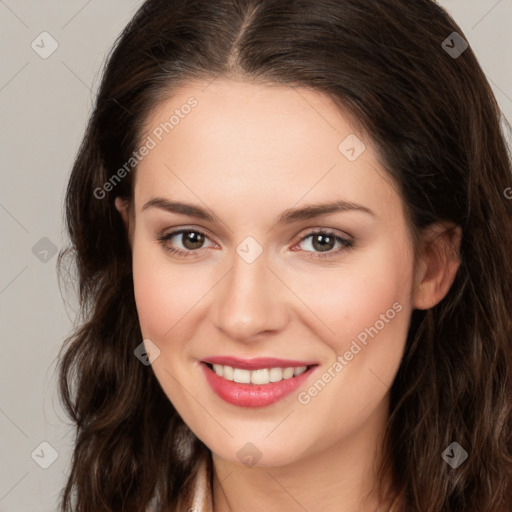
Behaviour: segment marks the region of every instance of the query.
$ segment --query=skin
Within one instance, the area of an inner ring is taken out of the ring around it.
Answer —
[[[142,333],[162,350],[151,366],[161,386],[190,429],[211,449],[214,463],[214,512],[291,511],[355,512],[376,510],[380,502],[370,490],[375,482],[374,465],[378,463],[389,404],[389,390],[401,362],[412,310],[431,308],[446,295],[460,263],[453,248],[460,243],[460,230],[446,223],[435,224],[423,234],[416,260],[401,198],[378,160],[372,144],[319,92],[279,85],[271,86],[217,78],[213,83],[190,83],[157,107],[145,123],[145,137],[193,95],[199,103],[140,163],[136,172],[133,205],[117,197],[116,205],[126,225],[132,246],[135,296]],[[269,406],[250,409],[225,403],[210,389],[199,367],[199,360],[211,355],[232,355],[244,358],[271,357],[316,361],[320,366],[300,390]],[[359,333],[372,326],[396,301],[403,307],[307,405],[296,398],[333,365],[337,354],[345,354]],[[285,209],[341,199],[371,208],[375,216],[359,211],[337,212],[283,226],[274,222]],[[215,223],[142,205],[154,197],[188,202],[214,212],[222,221]],[[178,234],[166,244],[193,253],[190,258],[167,253],[157,237],[183,227],[200,230],[208,236],[198,250]],[[356,242],[350,250],[335,242],[326,245],[332,257],[320,259],[322,248],[306,237],[313,227],[327,229]],[[349,134],[356,134],[367,149],[352,163],[337,148]],[[254,238],[264,252],[250,265],[235,250],[248,235]],[[250,441],[263,455],[251,468],[240,461],[237,452]]]

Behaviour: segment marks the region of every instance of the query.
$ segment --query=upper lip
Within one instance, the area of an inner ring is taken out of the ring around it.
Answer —
[[[318,364],[316,362],[308,361],[303,361],[282,359],[266,357],[259,358],[245,359],[229,356],[212,356],[201,360],[206,363],[217,364],[241,369],[252,370],[268,368],[277,368],[310,366]]]

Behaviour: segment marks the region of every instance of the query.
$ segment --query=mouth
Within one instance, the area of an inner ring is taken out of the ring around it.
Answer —
[[[234,367],[227,365],[215,364],[203,362],[208,368],[218,376],[226,380],[241,384],[263,385],[291,379],[300,375],[317,365],[288,366],[284,367],[273,367],[261,368],[252,370],[243,368]]]
[[[201,369],[210,387],[220,398],[229,403],[241,407],[263,407],[276,402],[291,394],[307,381],[319,366],[318,363],[293,366],[265,366],[253,360],[243,366],[260,366],[252,369],[215,362],[205,361],[200,362]]]

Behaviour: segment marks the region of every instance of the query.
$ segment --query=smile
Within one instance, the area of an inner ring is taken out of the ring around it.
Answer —
[[[241,383],[259,385],[277,382],[290,379],[303,373],[307,370],[307,366],[281,368],[279,367],[258,369],[256,370],[249,370],[216,364],[208,366],[219,376],[226,380]]]
[[[281,360],[260,359],[248,362],[240,361],[235,365],[232,358],[230,362],[234,365],[223,364],[219,362],[201,361],[199,365],[210,387],[216,395],[226,402],[241,407],[261,407],[270,405],[284,398],[292,393],[308,379],[319,364],[308,364],[284,366],[276,366],[276,361],[285,362]],[[246,368],[250,366],[260,366],[256,368]],[[225,357],[222,362],[228,362]]]

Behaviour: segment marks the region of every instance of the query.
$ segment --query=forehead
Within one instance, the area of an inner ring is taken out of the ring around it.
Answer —
[[[220,206],[237,203],[239,207],[281,205],[285,208],[297,203],[341,199],[371,203],[374,210],[396,207],[400,201],[387,174],[377,160],[371,141],[358,131],[328,97],[316,91],[283,85],[266,85],[217,79],[212,82],[193,82],[179,89],[168,99],[157,105],[145,122],[141,140],[152,140],[151,149],[137,167],[135,186],[136,210],[153,195],[195,200],[202,197]]]

